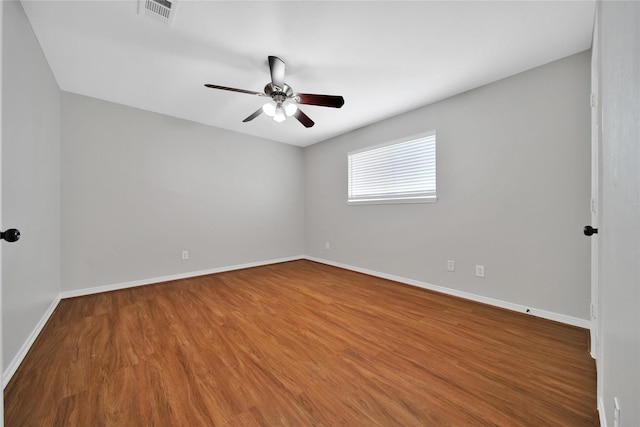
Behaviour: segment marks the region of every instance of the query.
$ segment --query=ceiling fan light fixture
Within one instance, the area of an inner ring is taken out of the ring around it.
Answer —
[[[285,113],[287,117],[290,117],[294,115],[298,109],[296,105],[296,104],[289,102],[290,103],[286,103],[284,106]]]
[[[270,117],[274,117],[276,110],[276,109],[275,105],[269,102],[263,105],[262,109],[265,114]]]
[[[286,118],[285,110],[284,109],[281,104],[278,104],[275,108],[275,112],[273,116],[274,121],[279,122],[283,122]]]

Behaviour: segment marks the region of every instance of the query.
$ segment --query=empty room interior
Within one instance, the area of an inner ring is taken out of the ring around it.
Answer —
[[[62,1],[0,1],[1,45],[1,349],[4,426],[336,426],[639,426],[640,420],[640,3],[635,1],[203,1],[180,0]]]

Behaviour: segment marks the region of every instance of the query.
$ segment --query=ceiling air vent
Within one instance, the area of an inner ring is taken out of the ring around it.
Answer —
[[[174,17],[176,4],[175,0],[139,0],[139,13],[159,20],[171,26]]]

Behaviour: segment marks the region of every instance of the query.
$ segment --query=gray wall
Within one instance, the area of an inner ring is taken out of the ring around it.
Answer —
[[[582,319],[589,319],[590,289],[590,242],[582,234],[582,227],[589,222],[590,178],[590,53],[584,52],[309,147],[305,148],[306,198],[306,253],[311,256],[349,265]],[[437,130],[437,161],[438,201],[431,204],[347,205],[347,155],[349,151],[430,130]],[[485,279],[475,278],[475,264],[485,265]],[[456,272],[446,272],[446,259],[456,260]],[[330,242],[330,250],[325,250],[325,242]]]
[[[7,1],[4,6],[3,36],[2,181],[2,215],[4,228],[17,227],[23,234],[19,242],[3,245],[2,269],[3,357],[3,372],[16,356],[56,298],[60,290],[60,91],[19,2]]]
[[[621,409],[620,426],[640,426],[640,420],[640,268],[640,7],[640,3],[630,2],[600,2],[598,14],[600,51],[600,70],[599,77],[602,114],[601,191],[600,244],[599,293],[600,297],[599,310],[600,348],[598,352],[600,403],[606,415],[606,425],[614,426],[614,398],[619,397]]]
[[[176,274],[302,255],[304,249],[302,212],[304,208],[303,161],[301,148],[261,139],[77,95],[62,92],[62,286],[65,291],[153,278]],[[189,250],[190,260],[181,260],[181,250]]]

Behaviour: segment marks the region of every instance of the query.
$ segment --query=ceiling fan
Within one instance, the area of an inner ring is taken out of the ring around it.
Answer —
[[[293,116],[303,125],[308,128],[314,126],[314,121],[312,120],[298,108],[297,104],[301,104],[328,107],[339,108],[344,105],[344,100],[342,96],[312,94],[300,93],[294,93],[292,88],[284,82],[285,68],[285,63],[280,58],[273,56],[269,56],[268,59],[271,76],[271,82],[266,85],[263,92],[257,92],[241,89],[209,84],[204,85],[209,88],[231,91],[266,97],[270,97],[274,103],[268,102],[242,121],[248,122],[254,119],[263,113],[271,117],[277,122],[282,122],[288,117]]]

